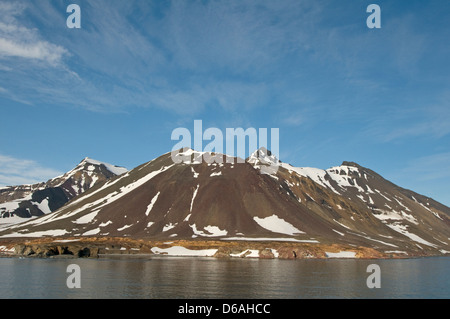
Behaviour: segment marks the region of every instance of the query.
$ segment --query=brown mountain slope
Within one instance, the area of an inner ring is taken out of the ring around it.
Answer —
[[[200,239],[258,241],[287,241],[312,244],[337,244],[368,247],[379,251],[413,255],[436,255],[448,253],[450,241],[449,208],[430,199],[394,185],[374,172],[354,163],[345,162],[340,166],[324,170],[309,168],[299,168],[277,161],[267,150],[261,149],[248,158],[245,163],[208,163],[200,160],[203,153],[187,150],[183,153],[192,157],[188,163],[174,163],[169,153],[94,187],[53,213],[13,227],[0,232],[0,238],[54,236],[67,236],[126,237],[138,239]],[[269,174],[264,174],[260,167],[269,165],[277,168]]]

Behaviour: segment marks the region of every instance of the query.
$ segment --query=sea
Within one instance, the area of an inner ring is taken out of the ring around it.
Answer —
[[[405,259],[316,259],[294,260],[240,258],[221,259],[208,257],[126,256],[110,256],[106,258],[92,259],[76,259],[0,258],[0,299],[188,299],[343,299],[393,299],[450,299],[450,257],[436,257]],[[378,270],[375,277],[374,267],[369,265],[376,265]],[[373,285],[374,281],[378,281],[378,288]]]

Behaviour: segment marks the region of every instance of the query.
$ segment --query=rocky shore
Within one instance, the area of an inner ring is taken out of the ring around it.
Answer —
[[[0,256],[6,257],[65,258],[98,258],[117,255],[156,255],[179,256],[203,256],[219,258],[231,258],[292,259],[325,258],[360,258],[365,259],[419,257],[424,255],[411,253],[407,254],[400,252],[381,252],[372,248],[348,246],[339,244],[321,244],[269,241],[253,242],[206,240],[187,240],[161,241],[124,238],[102,238],[92,237],[88,238],[50,238],[26,240],[10,240],[0,242]]]

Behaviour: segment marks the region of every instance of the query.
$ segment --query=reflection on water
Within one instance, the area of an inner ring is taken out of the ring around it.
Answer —
[[[157,257],[133,258],[122,258],[90,260],[86,259],[20,259],[0,258],[0,298],[222,298],[274,298],[278,299],[285,298],[450,298],[450,277],[448,273],[450,258],[430,258],[399,260],[278,260]],[[67,265],[77,263],[81,268],[81,289],[68,289],[65,281],[69,275],[66,271]],[[371,274],[366,272],[367,265],[377,263],[381,269],[381,289],[369,289],[366,285],[366,279]]]

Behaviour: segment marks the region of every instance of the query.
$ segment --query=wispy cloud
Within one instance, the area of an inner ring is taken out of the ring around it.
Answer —
[[[378,97],[396,95],[399,88],[397,74],[408,78],[428,52],[429,41],[425,32],[413,28],[416,16],[398,14],[395,18],[386,19],[383,29],[368,34],[361,16],[366,15],[363,6],[344,6],[330,5],[330,1],[259,1],[257,5],[252,1],[176,1],[158,2],[136,1],[100,1],[82,2],[82,29],[69,31],[65,26],[64,1],[43,1],[38,2],[4,1],[0,9],[5,12],[0,19],[0,64],[6,59],[14,58],[43,63],[15,63],[12,68],[6,64],[0,65],[0,71],[6,75],[0,79],[0,85],[8,90],[1,94],[17,101],[32,103],[40,101],[57,106],[68,105],[103,112],[121,112],[140,107],[161,109],[180,116],[198,114],[213,106],[229,111],[251,112],[257,109],[282,108],[286,114],[297,114],[280,121],[289,125],[300,125],[305,118],[302,110],[308,108],[309,113],[321,113],[334,120],[365,118],[371,112],[367,104],[373,105]],[[307,102],[299,104],[299,92],[303,93]],[[402,84],[400,89],[411,91],[407,84]],[[29,23],[23,20],[31,16]]]
[[[415,159],[411,160],[407,165],[404,170],[405,173],[415,176],[416,180],[425,181],[435,181],[439,179],[443,179],[447,180],[450,176],[450,152],[446,152],[444,153],[439,153],[425,156]]]
[[[31,184],[46,181],[62,174],[60,171],[44,167],[35,161],[31,160],[15,158],[10,156],[0,154],[0,186],[12,186],[26,184]]]
[[[450,133],[450,92],[441,92],[437,97],[433,97],[435,101],[412,101],[405,99],[403,108],[399,105],[392,107],[385,113],[374,115],[371,122],[365,130],[366,136],[370,136],[382,142],[388,142],[405,140],[422,137],[426,138],[439,139],[449,135]]]
[[[275,88],[267,83],[267,79],[281,68],[289,67],[282,62],[285,56],[305,45],[302,27],[313,20],[318,7],[306,2],[290,1],[275,7],[271,1],[264,1],[257,7],[251,2],[184,2],[176,1],[163,4],[150,4],[146,2],[103,1],[87,2],[82,5],[83,22],[80,30],[68,32],[63,24],[64,11],[59,12],[47,1],[37,3],[19,2],[4,3],[5,21],[0,20],[2,30],[0,60],[13,57],[44,62],[59,68],[49,69],[42,65],[20,64],[21,68],[3,69],[14,82],[7,87],[13,100],[13,92],[22,92],[21,100],[30,102],[44,100],[48,103],[59,105],[68,104],[99,111],[123,111],[130,107],[155,107],[179,114],[199,112],[214,104],[228,111],[238,108],[250,110],[257,106],[264,107],[267,100],[275,94]],[[27,6],[27,14],[33,14],[34,27],[25,26],[23,12]],[[152,17],[135,21],[137,6]],[[147,12],[154,6],[160,6],[160,17],[155,17],[153,12]],[[46,21],[55,21],[60,27],[50,29]],[[46,31],[52,31],[52,40],[41,38]]]
[[[0,56],[5,57],[19,57],[29,59],[33,59],[45,61],[52,65],[58,63],[63,55],[68,52],[64,48],[52,44],[45,41],[33,41],[29,43],[25,40],[13,40],[2,38],[0,38]],[[0,30],[3,31],[1,24],[0,26]]]
[[[198,1],[192,2],[174,1],[167,12],[162,27],[169,31],[169,37],[162,39],[169,50],[174,54],[176,62],[182,67],[192,69],[207,71],[213,68],[217,70],[224,69],[235,74],[241,74],[249,72],[264,74],[266,69],[276,67],[282,58],[305,45],[309,36],[305,31],[311,28],[307,26],[317,17],[320,6],[313,2],[297,1],[285,1],[275,4],[271,1],[261,1],[256,5],[250,1],[231,1],[223,2],[219,1],[203,2]]]
[[[63,56],[69,52],[66,49],[59,45],[54,44],[44,40],[37,30],[23,26],[17,19],[23,12],[25,8],[24,3],[20,2],[13,3],[11,2],[5,2],[0,5],[0,58],[6,58],[13,57],[43,61],[51,65],[56,65],[60,63]]]
[[[413,158],[405,162],[404,168],[399,169],[392,173],[390,177],[391,178],[403,187],[409,188],[421,194],[424,194],[448,206],[450,205],[450,195],[448,191],[449,187],[448,182],[450,178],[450,152],[444,152]]]

